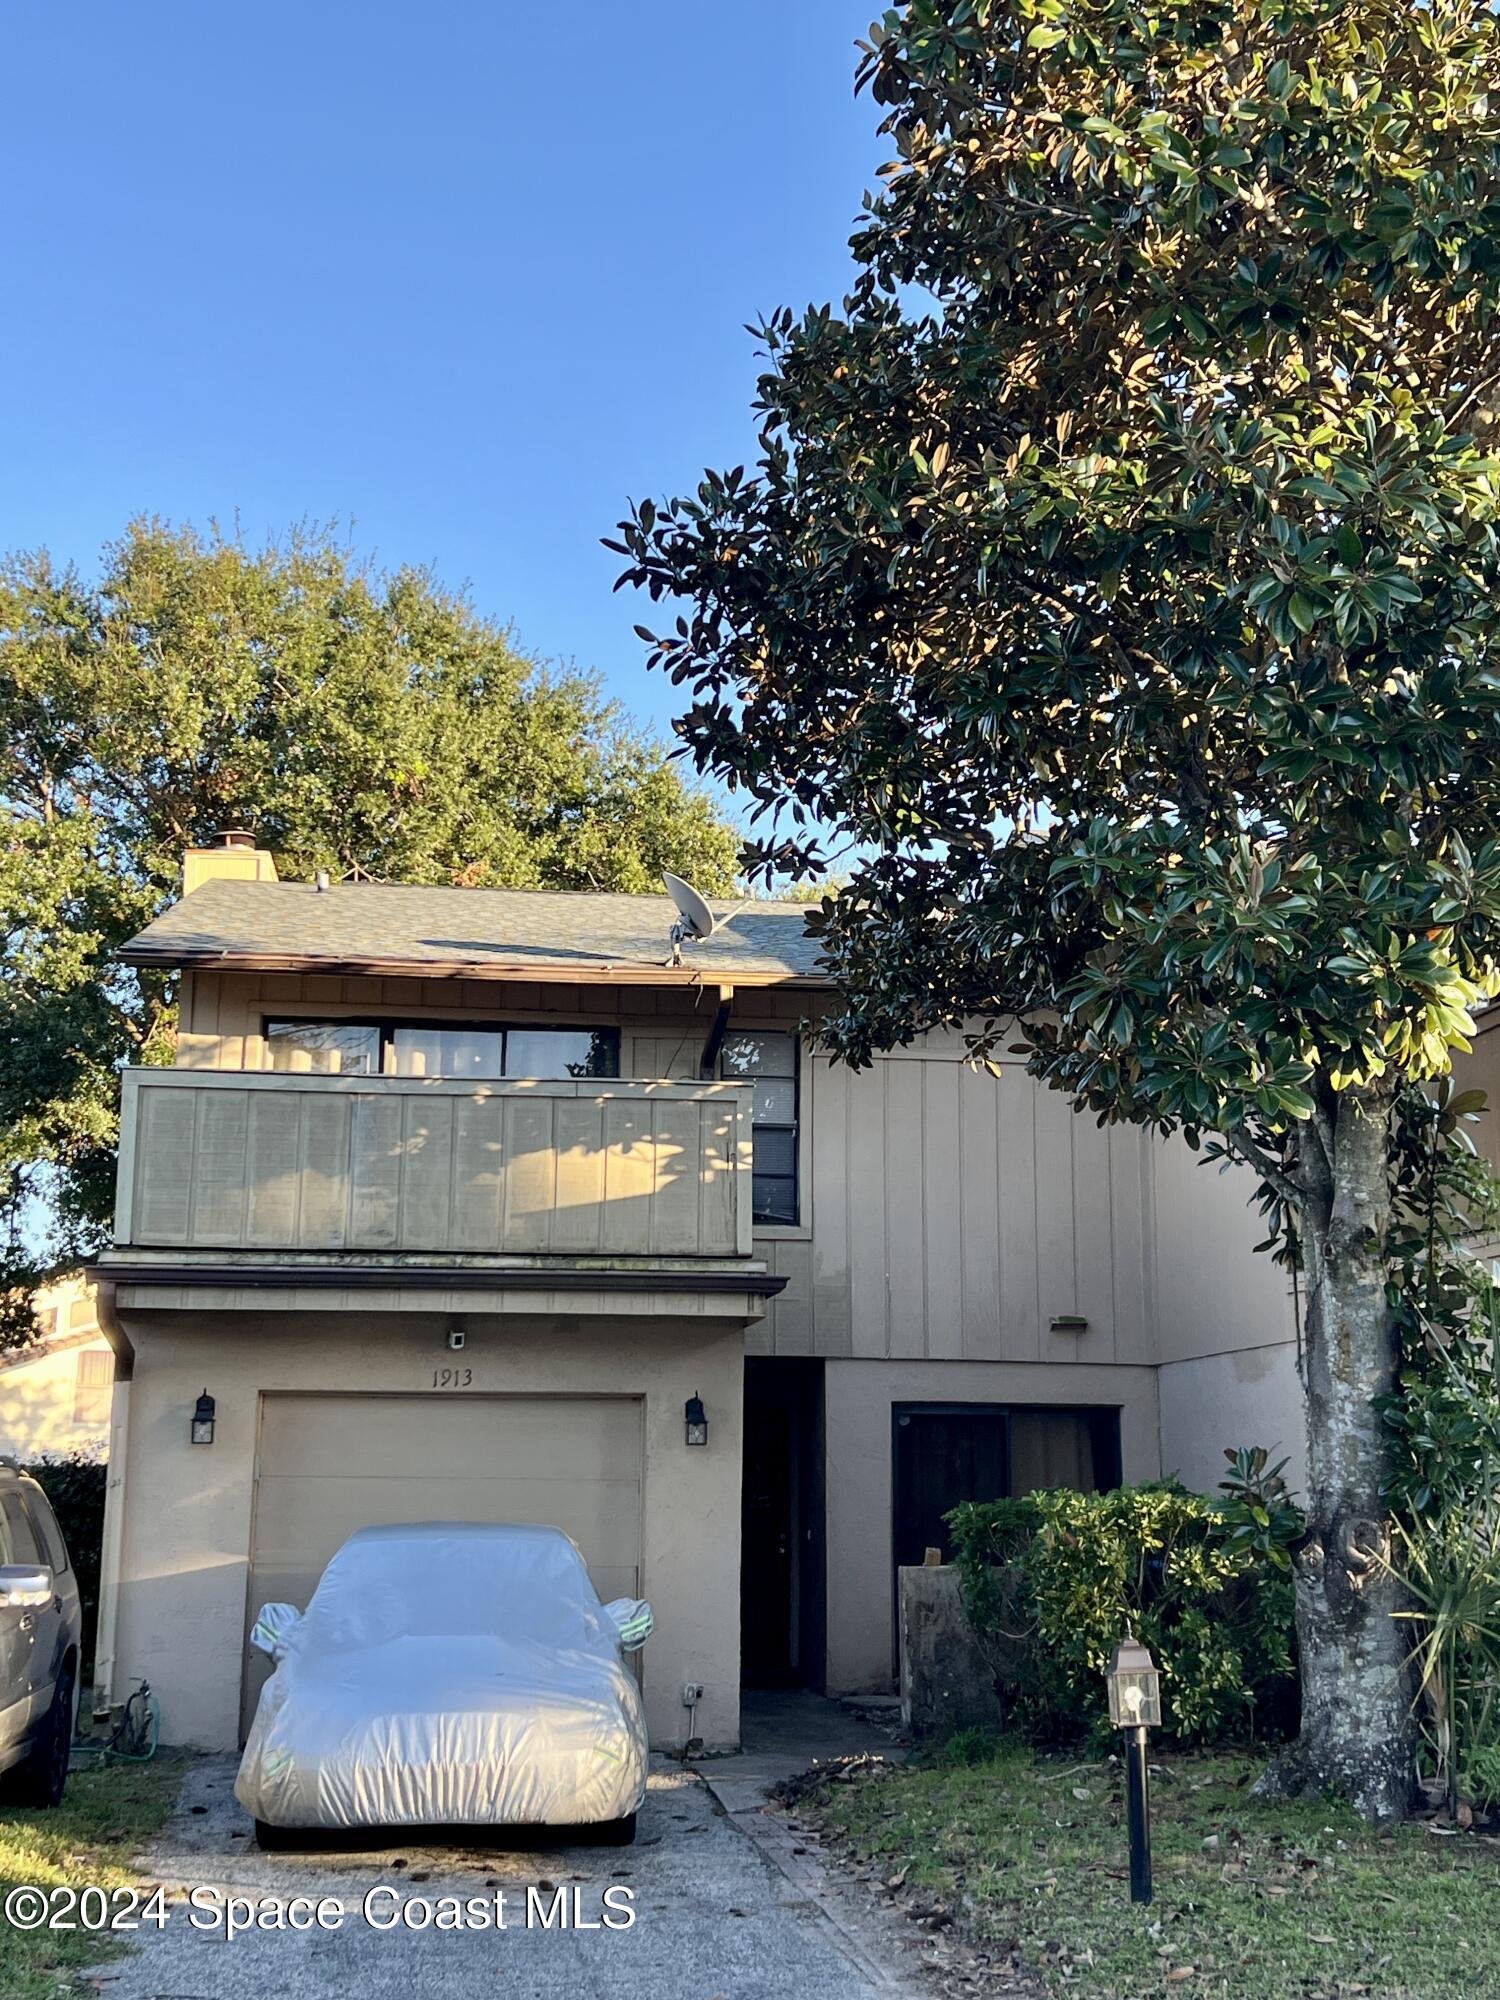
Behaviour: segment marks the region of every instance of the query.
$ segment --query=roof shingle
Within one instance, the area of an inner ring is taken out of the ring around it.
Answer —
[[[381,970],[541,978],[551,971],[571,979],[590,970],[641,973],[670,966],[674,907],[668,897],[604,893],[436,888],[362,883],[333,885],[323,891],[304,884],[214,880],[169,908],[125,945],[118,956],[128,964],[164,966],[242,965],[244,969]],[[715,909],[726,925],[706,941],[684,944],[682,975],[825,984],[815,941],[805,934],[805,904],[759,902]]]

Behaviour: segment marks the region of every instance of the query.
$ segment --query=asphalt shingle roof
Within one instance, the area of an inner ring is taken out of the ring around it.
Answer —
[[[241,964],[245,969],[379,970],[421,969],[541,978],[550,967],[573,976],[589,968],[636,972],[668,966],[674,907],[667,896],[395,886],[365,883],[333,885],[322,891],[305,884],[213,880],[170,908],[126,944],[118,955],[127,963],[168,966]],[[712,977],[823,982],[814,941],[805,934],[806,905],[759,902],[741,908],[724,901],[714,913],[730,920],[708,940],[683,945],[683,973]]]

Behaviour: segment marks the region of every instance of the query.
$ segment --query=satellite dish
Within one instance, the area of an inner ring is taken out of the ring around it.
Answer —
[[[708,903],[690,883],[671,873],[665,871],[661,880],[678,913],[678,922],[673,927],[673,943],[678,944],[685,940],[702,941],[710,937],[718,927]]]

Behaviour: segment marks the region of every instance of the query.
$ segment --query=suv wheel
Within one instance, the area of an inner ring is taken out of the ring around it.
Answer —
[[[55,1684],[53,1700],[34,1745],[25,1760],[12,1771],[6,1784],[10,1797],[17,1805],[47,1808],[57,1807],[63,1798],[70,1762],[73,1721],[74,1666],[70,1663],[64,1667]]]

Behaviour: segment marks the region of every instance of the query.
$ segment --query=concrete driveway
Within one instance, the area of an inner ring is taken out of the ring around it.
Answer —
[[[694,1775],[673,1764],[656,1767],[633,1847],[574,1846],[516,1851],[500,1847],[389,1845],[370,1851],[327,1849],[292,1855],[261,1854],[232,1792],[236,1760],[213,1758],[190,1767],[178,1813],[141,1862],[148,1878],[165,1884],[169,1915],[164,1928],[141,1927],[132,1956],[110,1962],[94,1975],[108,2000],[370,2000],[468,2000],[488,1992],[547,2000],[872,2000],[891,2000],[901,1986],[820,1907],[815,1888],[775,1867]],[[301,1917],[307,1928],[226,1930],[231,1896],[236,1923]],[[493,1927],[497,1894],[506,1928]],[[617,1928],[583,1928],[601,1923],[607,1909]]]

